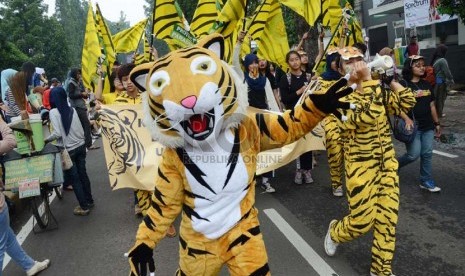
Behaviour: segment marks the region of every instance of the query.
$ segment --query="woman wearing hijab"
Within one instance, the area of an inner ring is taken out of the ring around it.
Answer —
[[[49,116],[53,129],[51,135],[45,139],[46,143],[57,139],[57,146],[66,148],[72,160],[73,164],[70,173],[73,179],[72,183],[75,194],[79,204],[74,210],[74,215],[88,215],[94,203],[91,191],[90,181],[86,171],[86,150],[84,132],[76,110],[68,105],[67,96],[65,90],[61,87],[52,88],[50,100],[52,109]]]
[[[14,96],[10,88],[9,83],[10,79],[17,73],[17,71],[13,69],[6,69],[1,72],[1,82],[2,100],[6,103],[6,107],[7,107],[5,111],[6,122],[9,123],[11,122],[11,117],[15,117],[20,115],[20,110],[17,104],[16,103]]]

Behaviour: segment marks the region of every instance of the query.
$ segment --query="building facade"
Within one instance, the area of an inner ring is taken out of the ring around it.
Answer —
[[[417,0],[413,1],[395,0],[355,0],[354,8],[360,19],[368,37],[368,48],[372,56],[384,47],[394,47],[396,40],[404,45],[408,45],[411,34],[416,34],[420,50],[420,54],[425,57],[426,64],[429,64],[436,46],[441,43],[448,45],[448,52],[446,58],[448,62],[456,83],[461,83],[465,84],[465,63],[461,60],[465,55],[465,26],[460,19],[453,19],[442,22],[428,24],[423,26],[414,27],[410,26],[412,21],[405,22],[404,5],[408,2],[409,7],[423,4],[430,5],[437,4],[437,0]],[[422,15],[412,14],[407,14],[410,18]],[[429,15],[431,18],[431,11]]]

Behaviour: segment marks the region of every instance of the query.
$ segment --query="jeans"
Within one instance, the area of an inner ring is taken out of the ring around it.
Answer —
[[[402,156],[398,159],[399,165],[399,169],[404,166],[414,161],[420,157],[420,181],[423,182],[427,181],[432,180],[432,157],[434,134],[434,130],[418,130],[416,134],[415,139],[410,143],[406,145],[407,152]]]
[[[81,208],[85,210],[89,209],[89,205],[94,203],[94,201],[91,192],[91,185],[86,170],[86,149],[85,144],[68,152],[73,163],[73,167],[69,170],[72,177],[72,184],[74,192]]]
[[[31,269],[34,264],[34,260],[29,256],[25,252],[19,244],[13,231],[10,226],[9,213],[7,204],[5,203],[4,209],[0,214],[0,276],[2,275],[3,262],[4,258],[5,252],[25,271]]]

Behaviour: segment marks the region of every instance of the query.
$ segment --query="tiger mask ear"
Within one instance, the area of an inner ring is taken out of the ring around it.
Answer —
[[[131,71],[130,75],[130,79],[133,84],[140,90],[138,91],[144,92],[148,89],[146,89],[147,83],[147,77],[151,68],[152,68],[155,63],[156,62],[148,62],[150,63],[145,63],[137,66]]]
[[[197,46],[205,48],[214,52],[220,59],[224,59],[224,39],[222,35],[217,33],[215,33],[209,35],[205,37],[197,43]]]

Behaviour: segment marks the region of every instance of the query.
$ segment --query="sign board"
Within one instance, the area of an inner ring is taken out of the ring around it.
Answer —
[[[19,197],[20,199],[30,197],[39,196],[40,194],[40,185],[39,178],[36,178],[32,179],[27,179],[19,181],[18,186],[19,193]]]
[[[444,14],[439,14],[437,8],[439,4],[439,0],[405,0],[404,3],[405,25],[406,28],[412,28],[422,26],[429,25],[454,19],[458,17]]]
[[[5,188],[10,190],[17,190],[20,182],[27,180],[38,178],[40,183],[52,182],[53,178],[54,163],[55,155],[53,154],[48,154],[46,155],[42,155],[19,159],[17,160],[7,161],[4,163],[5,169]]]

